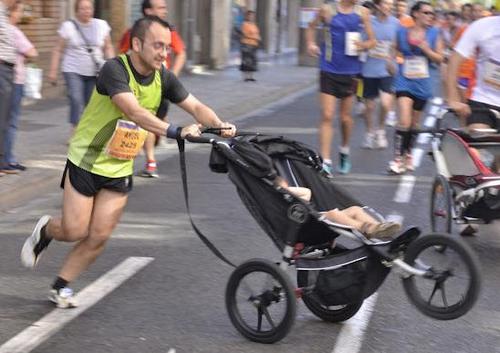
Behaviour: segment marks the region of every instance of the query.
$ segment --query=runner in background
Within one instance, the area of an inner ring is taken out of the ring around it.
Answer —
[[[394,50],[396,37],[399,26],[399,22],[395,17],[391,15],[393,4],[393,0],[373,0],[376,7],[376,15],[371,18],[372,26],[377,43],[375,47],[367,52],[367,58],[363,65],[362,74],[364,85],[363,96],[366,106],[365,114],[366,130],[365,137],[362,147],[371,149],[378,148],[387,148],[388,144],[385,129],[385,122],[386,116],[393,105],[394,100],[393,89],[393,77],[395,69],[393,64],[394,56]],[[375,98],[380,98],[380,107],[379,109],[377,123],[373,123],[373,117],[377,103]]]

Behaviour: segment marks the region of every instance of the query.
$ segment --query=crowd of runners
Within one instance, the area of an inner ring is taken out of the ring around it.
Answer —
[[[462,125],[479,124],[496,127],[498,122],[487,114],[471,116],[469,106],[488,107],[499,111],[500,85],[500,20],[493,5],[489,10],[479,3],[459,4],[448,0],[437,6],[425,1],[418,1],[409,6],[407,0],[374,0],[361,4],[353,0],[341,0],[337,2],[325,2],[314,21],[309,24],[306,37],[308,54],[319,57],[320,75],[320,108],[319,141],[320,151],[324,159],[324,169],[330,173],[334,173],[331,151],[333,139],[334,119],[338,103],[341,136],[337,171],[344,174],[351,171],[350,141],[353,124],[353,111],[360,112],[364,117],[366,129],[362,147],[372,149],[389,147],[386,125],[395,126],[394,139],[394,156],[388,163],[388,171],[396,175],[415,170],[411,151],[416,141],[421,116],[430,98],[443,96],[444,100],[439,100],[456,111]],[[353,109],[355,101],[362,109]],[[316,31],[324,32],[318,37]]]

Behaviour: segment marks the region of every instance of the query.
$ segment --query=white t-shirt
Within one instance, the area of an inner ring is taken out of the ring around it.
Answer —
[[[461,55],[468,58],[472,57],[477,53],[476,65],[477,75],[476,73],[477,83],[473,90],[471,99],[480,102],[496,106],[500,106],[500,16],[494,16],[481,19],[473,23],[468,27],[455,47],[454,50]]]
[[[96,65],[91,55],[100,63],[104,62],[103,48],[105,39],[110,33],[111,28],[106,21],[99,19],[92,18],[89,23],[83,24],[75,20],[89,43],[93,51],[92,55],[88,51],[84,40],[72,21],[64,21],[58,31],[58,33],[66,42],[62,63],[62,72],[71,72],[86,76],[96,76]]]

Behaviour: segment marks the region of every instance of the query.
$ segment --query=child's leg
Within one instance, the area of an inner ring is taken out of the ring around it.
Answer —
[[[325,217],[329,220],[334,222],[337,223],[353,227],[358,230],[360,230],[363,225],[363,222],[357,220],[350,216],[346,213],[337,209],[334,209],[329,211],[325,213]]]
[[[357,206],[352,206],[339,211],[345,214],[347,216],[363,224],[367,223],[372,224],[378,224],[379,222],[367,213],[361,207]]]

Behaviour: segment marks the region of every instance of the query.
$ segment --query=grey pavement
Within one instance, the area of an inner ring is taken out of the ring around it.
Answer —
[[[65,97],[43,100],[33,105],[24,108],[22,115],[15,148],[15,153],[19,161],[27,166],[28,170],[17,175],[4,176],[0,178],[0,212],[6,212],[30,198],[34,198],[44,193],[56,190],[65,164],[68,138],[71,129],[67,119],[69,108]],[[212,108],[222,119],[231,121],[287,96],[311,87],[317,82],[317,69],[298,66],[294,57],[288,55],[280,58],[270,59],[260,63],[260,71],[256,73],[257,82],[242,82],[240,73],[235,66],[219,71],[196,71],[182,76],[181,80],[189,91]],[[185,124],[191,121],[189,115],[176,107],[172,107],[169,113],[169,120],[176,124]],[[163,143],[158,154],[174,153],[175,144]],[[142,167],[142,159],[136,162],[136,168]]]

